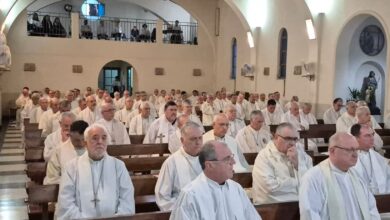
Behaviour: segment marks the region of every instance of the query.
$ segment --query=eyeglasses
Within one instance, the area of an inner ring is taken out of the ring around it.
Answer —
[[[355,148],[347,148],[336,146],[333,147],[341,149],[349,153],[357,153],[359,149]]]
[[[294,143],[298,141],[298,138],[296,137],[286,137],[279,135],[277,135],[287,142],[293,142]]]
[[[218,162],[222,162],[226,164],[227,164],[231,163],[234,159],[234,154],[232,154],[220,160],[215,159],[211,160],[208,161]]]

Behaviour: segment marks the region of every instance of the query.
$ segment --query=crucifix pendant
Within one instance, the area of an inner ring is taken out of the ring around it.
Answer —
[[[97,197],[94,197],[94,199],[90,201],[94,203],[95,209],[98,201],[99,203],[100,201]]]
[[[156,137],[159,139],[161,145],[163,143],[163,139],[165,136],[165,134],[164,136],[161,132],[159,136]]]

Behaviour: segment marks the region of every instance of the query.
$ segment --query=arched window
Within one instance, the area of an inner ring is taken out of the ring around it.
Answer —
[[[287,57],[287,53],[288,37],[287,30],[284,28],[282,28],[279,35],[279,48],[278,71],[277,78],[280,79],[286,79],[286,71]]]
[[[231,70],[230,79],[236,79],[237,65],[237,40],[238,39],[234,38],[232,40],[232,55],[231,66]]]

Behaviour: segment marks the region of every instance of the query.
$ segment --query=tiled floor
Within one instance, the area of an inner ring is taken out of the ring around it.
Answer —
[[[0,220],[23,220],[28,218],[26,205],[24,201],[27,196],[25,188],[25,183],[29,180],[24,172],[26,165],[24,162],[24,149],[22,149],[21,131],[10,124],[6,131],[0,152]]]

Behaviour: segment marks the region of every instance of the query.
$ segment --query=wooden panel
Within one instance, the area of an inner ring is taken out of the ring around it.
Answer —
[[[244,156],[246,160],[249,165],[254,165],[255,160],[258,154],[259,153],[244,153]]]
[[[144,139],[145,135],[129,135],[131,144],[142,144]]]
[[[46,175],[46,163],[44,162],[35,162],[33,163],[28,163],[27,166],[26,173],[29,178],[33,181],[37,183],[42,184],[43,182],[43,180]]]
[[[168,147],[168,143],[163,143],[165,144],[140,144],[120,145],[112,145],[108,146],[107,151],[108,154],[112,156],[134,155],[142,155],[159,154],[161,155],[170,153]]]
[[[298,202],[294,201],[295,202],[287,202],[268,204],[259,205],[255,206],[256,209],[261,216],[262,220],[299,220],[300,218],[299,210],[299,206]]]
[[[157,182],[158,177],[151,175],[142,175],[138,176],[133,176],[131,177],[134,188],[134,196],[150,195],[154,195],[155,194],[154,189],[155,191],[155,186]]]
[[[244,188],[252,188],[252,173],[235,173],[233,176],[232,180],[236,181],[238,183]]]
[[[139,172],[149,171],[154,170],[160,170],[163,163],[168,157],[166,156],[162,156],[164,157],[152,157],[132,158],[120,158],[125,164],[128,171]]]
[[[26,163],[33,162],[44,162],[43,151],[44,153],[44,147],[36,147],[32,148],[26,148],[25,155],[25,159]]]

